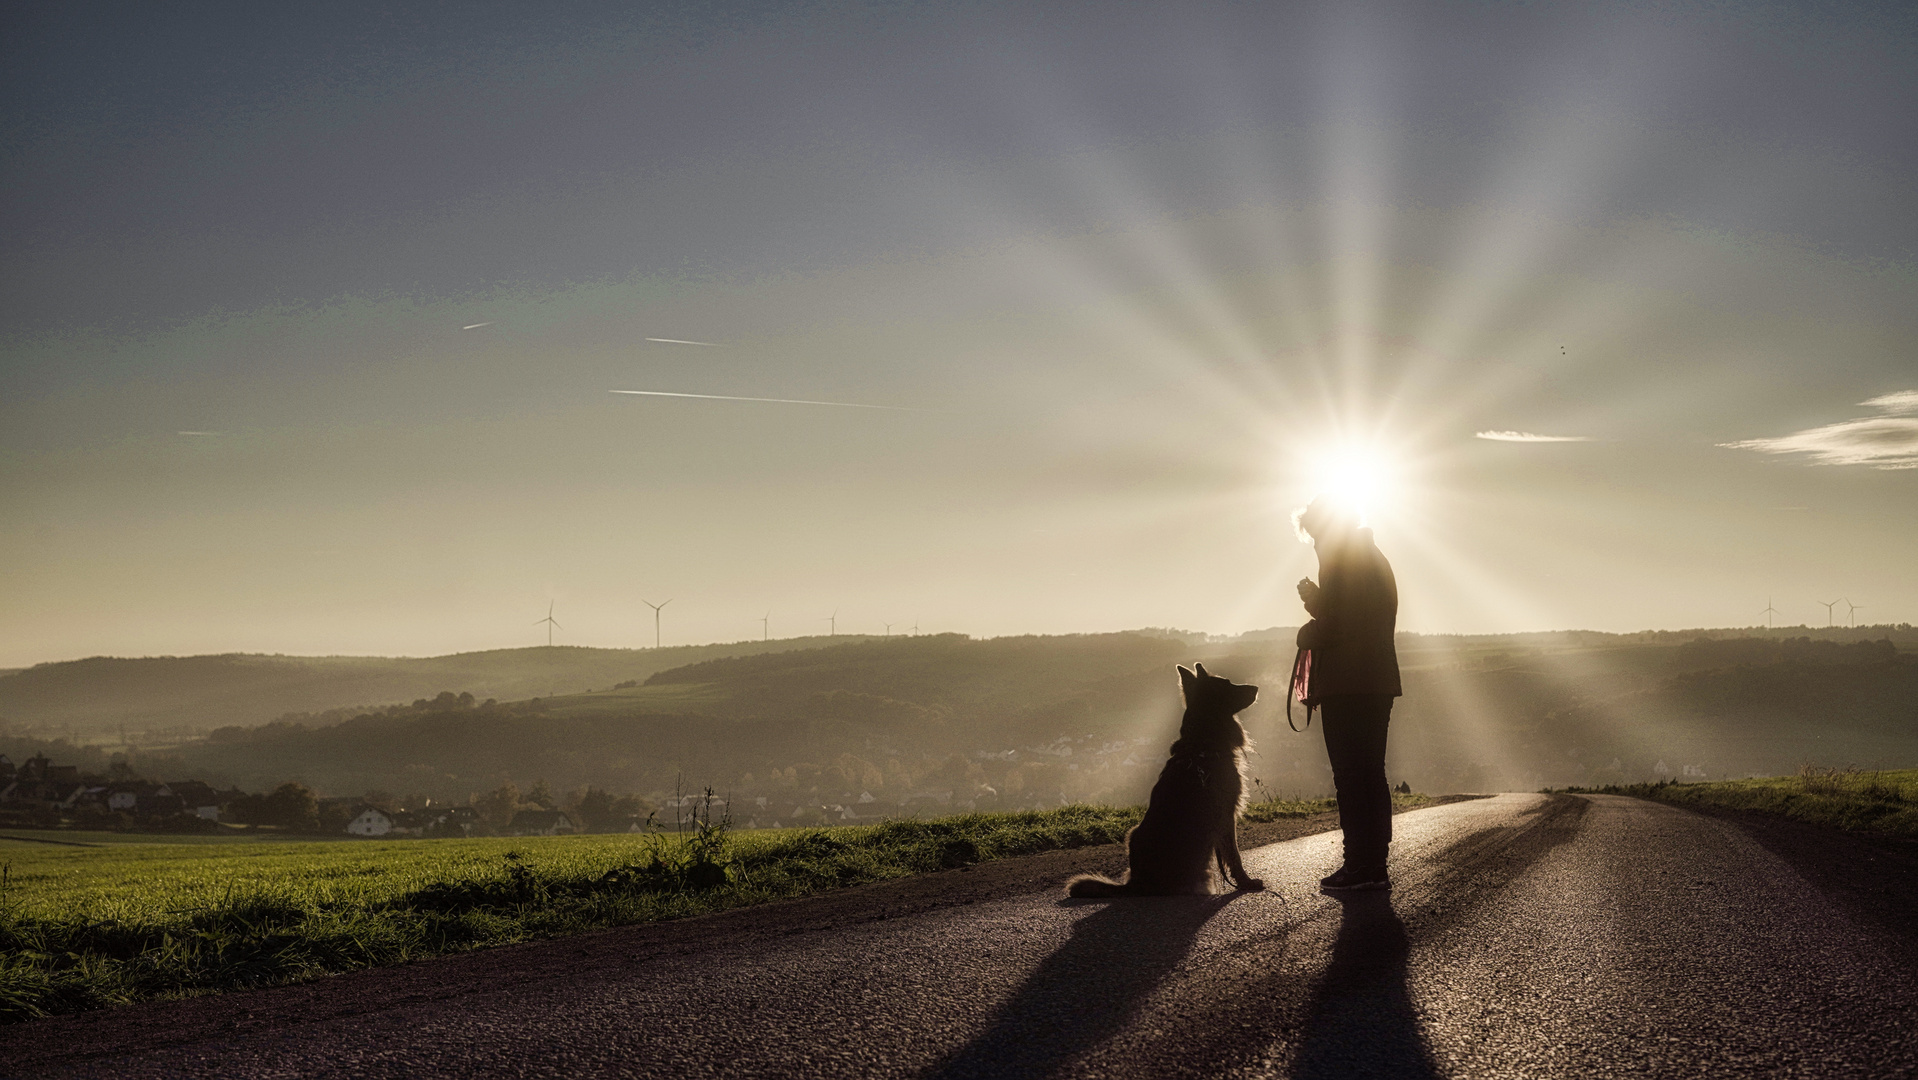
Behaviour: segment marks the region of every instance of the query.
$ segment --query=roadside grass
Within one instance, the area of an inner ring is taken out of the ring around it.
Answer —
[[[0,847],[0,1023],[156,999],[302,981],[340,972],[611,926],[679,918],[1007,857],[1115,842],[1140,818],[1140,808],[1071,806],[1045,812],[995,813],[823,829],[733,832],[726,821],[699,820],[689,833],[503,839],[194,844],[168,843],[75,847],[13,842]]]
[[[1249,802],[1241,816],[1241,822],[1256,824],[1333,812],[1337,810],[1336,798],[1283,799],[1265,792],[1262,784],[1255,781],[1254,801]],[[1395,811],[1409,810],[1433,804],[1437,800],[1425,794],[1394,792],[1392,798]]]
[[[1706,805],[1772,814],[1815,825],[1918,840],[1918,769],[1889,771],[1825,768],[1805,765],[1796,775],[1696,783],[1669,782],[1563,789],[1573,793],[1583,792],[1626,795],[1685,805]]]

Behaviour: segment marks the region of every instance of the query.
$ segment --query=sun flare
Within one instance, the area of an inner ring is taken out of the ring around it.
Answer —
[[[1343,443],[1324,448],[1312,455],[1307,472],[1311,497],[1330,496],[1355,505],[1368,523],[1383,512],[1389,511],[1401,495],[1403,469],[1397,455],[1373,443]]]

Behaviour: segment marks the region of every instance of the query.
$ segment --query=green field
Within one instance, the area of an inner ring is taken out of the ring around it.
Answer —
[[[275,839],[159,837],[134,834],[34,833],[15,831],[13,835],[90,841],[101,846],[85,847],[0,840],[0,864],[11,864],[6,902],[13,915],[32,919],[151,920],[219,905],[234,896],[280,895],[325,907],[366,906],[386,902],[435,882],[479,880],[498,873],[510,852],[541,873],[556,876],[596,875],[641,857],[644,838],[630,835],[535,838],[368,841],[308,841]],[[755,833],[736,838],[742,851],[755,845]]]
[[[931,821],[898,821],[874,826],[733,833],[722,828],[673,834],[498,839],[313,842],[223,840],[211,843],[65,832],[40,836],[70,843],[0,840],[0,1022],[160,998],[299,981],[354,969],[604,927],[682,917],[1015,855],[1117,841],[1138,818],[1138,809],[1075,806],[1042,813],[977,814]]]
[[[1797,775],[1699,783],[1669,783],[1614,785],[1592,789],[1573,788],[1565,790],[1627,795],[1685,805],[1699,805],[1767,813],[1821,826],[1918,840],[1918,770],[1868,771],[1804,767]]]

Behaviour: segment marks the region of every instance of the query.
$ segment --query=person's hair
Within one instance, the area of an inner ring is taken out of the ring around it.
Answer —
[[[1340,517],[1350,517],[1355,525],[1363,525],[1363,515],[1360,508],[1332,494],[1320,494],[1312,499],[1306,506],[1296,509],[1290,517],[1296,534],[1302,543],[1313,544],[1324,527]]]

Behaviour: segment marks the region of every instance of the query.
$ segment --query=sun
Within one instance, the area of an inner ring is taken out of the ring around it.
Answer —
[[[1388,512],[1399,497],[1403,468],[1397,456],[1377,444],[1350,442],[1325,447],[1310,456],[1307,477],[1313,498],[1324,494],[1356,506],[1368,521],[1383,512]]]

